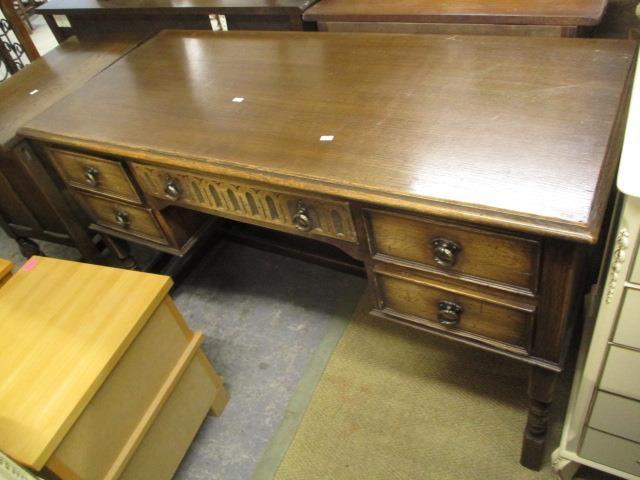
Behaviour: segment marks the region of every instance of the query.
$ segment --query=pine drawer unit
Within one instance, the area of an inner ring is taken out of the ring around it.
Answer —
[[[633,42],[528,38],[422,36],[361,34],[163,32],[68,100],[59,104],[22,129],[22,133],[44,148],[119,160],[156,218],[195,212],[227,218],[329,243],[364,263],[374,300],[372,312],[379,317],[500,354],[531,365],[530,406],[521,463],[536,469],[540,464],[555,379],[563,364],[576,301],[582,292],[584,253],[600,236],[618,158],[635,50]],[[122,236],[126,233],[111,225],[109,235]]]
[[[638,159],[640,152],[640,89],[636,84],[632,97],[618,180],[620,218],[610,231],[607,260],[603,265],[600,282],[600,301],[597,311],[586,325],[568,411],[560,446],[554,453],[554,467],[563,479],[571,478],[579,465],[584,464],[627,479],[640,479],[640,284],[637,274],[640,244],[640,171]]]
[[[167,294],[173,282],[167,277],[33,256],[0,290],[1,341],[0,366],[3,380],[0,395],[2,414],[0,421],[0,449],[17,461],[33,469],[63,479],[170,479],[209,410],[220,415],[229,396],[201,349],[202,334],[191,331]],[[27,300],[31,295],[39,298],[37,303]]]

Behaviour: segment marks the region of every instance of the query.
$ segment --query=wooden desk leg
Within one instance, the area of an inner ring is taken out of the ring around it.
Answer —
[[[102,238],[109,248],[115,255],[120,263],[121,267],[127,269],[134,270],[138,267],[136,261],[131,254],[129,244],[125,241],[105,234],[101,234]]]
[[[543,460],[545,443],[548,427],[548,418],[558,373],[534,366],[530,368],[528,392],[529,400],[529,409],[527,422],[525,430],[520,462],[523,466],[535,470],[540,470]]]

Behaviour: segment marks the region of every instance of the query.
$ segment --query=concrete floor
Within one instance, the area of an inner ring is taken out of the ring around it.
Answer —
[[[365,288],[365,280],[297,260],[231,243],[223,243],[212,250],[173,293],[177,305],[191,327],[205,333],[204,350],[230,391],[231,399],[221,418],[207,417],[175,478],[187,480],[205,479],[242,480],[250,478],[263,451],[283,419],[288,403],[310,359],[325,336],[332,321],[340,320],[347,322]],[[0,229],[0,257],[10,259],[19,265],[24,262],[15,243]],[[47,256],[71,259],[78,259],[76,250],[39,242]]]

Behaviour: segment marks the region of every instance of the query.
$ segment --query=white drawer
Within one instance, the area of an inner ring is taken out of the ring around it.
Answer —
[[[635,258],[636,259],[632,260],[633,267],[632,265],[632,272],[630,276],[630,281],[639,285],[640,285],[640,253],[636,248],[636,252],[634,252],[635,256]]]
[[[636,290],[627,288],[624,294],[622,304],[614,337],[614,342],[624,345],[640,349],[640,290]]]
[[[634,351],[619,347],[611,346],[609,352],[600,385],[600,388],[609,392],[640,400],[640,352]]]
[[[580,452],[580,456],[598,463],[604,465],[635,475],[640,475],[640,463],[637,462],[640,458],[640,444],[611,435],[589,428],[585,436]]]
[[[591,427],[640,443],[640,402],[604,392],[600,391],[597,394],[589,423]]]

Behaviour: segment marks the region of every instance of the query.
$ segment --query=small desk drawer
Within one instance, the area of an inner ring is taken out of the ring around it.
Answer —
[[[592,429],[588,429],[583,442],[582,447],[579,453],[582,457],[613,468],[635,475],[640,475],[640,463],[637,462],[640,458],[640,444],[611,435]]]
[[[624,293],[622,304],[614,337],[614,342],[635,348],[640,349],[640,290],[635,290],[627,287]]]
[[[54,149],[48,149],[54,165],[67,184],[74,187],[95,192],[108,196],[133,202],[140,203],[141,200],[121,162],[99,158],[78,153]]]
[[[145,239],[164,244],[169,244],[169,243],[152,211],[147,209],[101,198],[90,195],[81,194],[76,192],[76,194],[93,220],[97,223],[106,227]]]
[[[640,400],[640,352],[617,347],[611,345],[607,358],[600,385],[601,389],[638,400]]]
[[[508,235],[474,229],[442,222],[372,210],[368,210],[367,214],[371,253],[379,260],[397,262],[414,263],[415,267],[437,272],[452,274],[471,281],[482,279],[535,293],[537,286],[540,247],[538,242]]]
[[[452,287],[426,279],[408,278],[387,272],[376,271],[376,281],[384,312],[395,316],[404,317],[410,321],[422,324],[472,338],[493,340],[514,347],[510,349],[523,353],[527,350],[536,308],[530,305],[510,304],[494,297]]]
[[[636,248],[636,251],[634,252],[635,256],[632,262],[632,268],[631,272],[630,281],[640,286],[640,248]]]
[[[601,391],[598,391],[589,422],[589,426],[612,434],[621,437],[640,443],[640,402]]]
[[[357,238],[350,208],[347,202],[326,198],[320,198],[307,195],[301,196],[288,192],[282,192],[237,181],[156,166],[133,163],[131,167],[139,183],[146,194],[167,200],[179,205],[192,207],[235,219],[244,220],[261,225],[276,226],[291,232],[328,237],[357,244]]]

